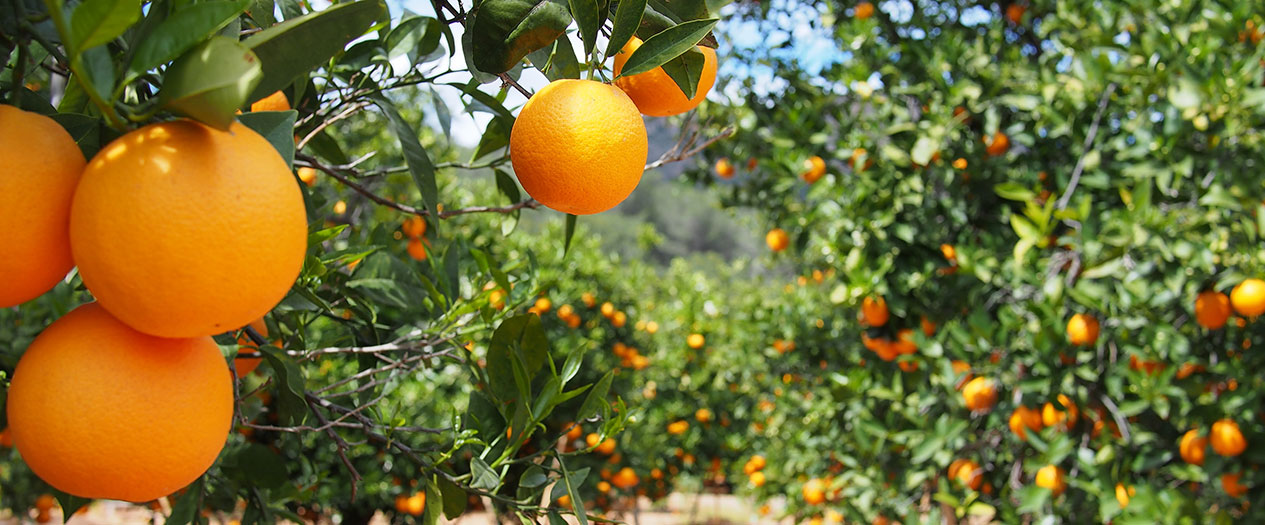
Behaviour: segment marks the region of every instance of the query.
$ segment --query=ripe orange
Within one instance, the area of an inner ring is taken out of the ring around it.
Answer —
[[[684,434],[683,433],[688,430],[689,426],[689,422],[684,420],[680,420],[669,424],[667,427],[669,434],[676,435]]]
[[[615,473],[612,479],[612,484],[616,487],[626,490],[636,486],[639,482],[639,478],[635,472],[629,467],[625,467]]]
[[[687,98],[682,90],[661,67],[633,76],[619,76],[627,60],[643,43],[641,39],[634,36],[614,58],[615,85],[626,93],[641,113],[649,116],[664,117],[684,113],[698,106],[706,97],[714,85],[717,71],[717,57],[714,49],[704,46],[695,46],[704,56],[703,70],[694,97]]]
[[[983,472],[979,464],[972,460],[959,459],[954,461],[949,468],[949,474],[951,478],[974,490],[978,490],[983,482]]]
[[[786,249],[789,245],[790,240],[787,232],[780,228],[775,228],[766,233],[766,243],[772,252],[780,252]]]
[[[427,244],[429,243],[420,238],[410,238],[406,244],[406,251],[411,258],[418,261],[425,261],[428,257]]]
[[[986,153],[990,156],[999,156],[1005,154],[1008,150],[1010,146],[1010,142],[1008,137],[1005,133],[998,131],[991,137],[985,137]]]
[[[909,355],[917,352],[917,346],[914,340],[914,333],[912,329],[901,329],[898,333],[897,340],[892,343],[891,347],[900,355]]]
[[[760,487],[764,485],[766,481],[766,474],[761,471],[755,471],[750,474],[749,477],[750,484],[754,487]]]
[[[1209,329],[1220,329],[1225,325],[1231,314],[1230,299],[1224,294],[1211,289],[1198,294],[1195,304],[1196,321],[1202,326]]]
[[[715,163],[714,170],[718,177],[725,179],[729,179],[733,177],[735,173],[735,168],[728,158],[722,158]]]
[[[1060,495],[1066,488],[1065,474],[1062,468],[1054,465],[1047,465],[1038,470],[1035,481],[1037,486],[1051,490],[1054,496]]]
[[[1238,473],[1223,473],[1220,477],[1223,489],[1227,495],[1236,498],[1242,497],[1247,491],[1247,487],[1239,483],[1241,475]]]
[[[572,508],[571,500],[570,496],[567,494],[563,494],[556,499],[557,506],[563,508]]]
[[[885,325],[889,318],[889,311],[883,297],[879,296],[868,296],[863,299],[861,308],[863,319],[869,326],[877,327]]]
[[[1198,466],[1203,465],[1205,459],[1207,439],[1200,436],[1198,429],[1193,429],[1184,434],[1179,443],[1179,452],[1181,457],[1186,463]]]
[[[1237,423],[1230,419],[1221,419],[1212,425],[1209,437],[1209,442],[1212,448],[1217,454],[1228,457],[1238,456],[1243,453],[1246,448],[1246,440]]]
[[[808,481],[803,485],[801,490],[803,498],[806,504],[813,505],[824,503],[826,499],[826,485],[821,479],[813,478]]]
[[[55,497],[50,494],[42,494],[35,499],[34,508],[38,511],[45,512],[49,511],[58,505]]]
[[[696,333],[692,333],[687,338],[687,346],[692,349],[701,349],[705,344],[705,338],[702,334]]]
[[[963,397],[968,410],[989,412],[996,403],[998,396],[994,380],[982,377],[977,377],[966,383],[962,390]]]
[[[819,156],[814,155],[804,162],[804,171],[801,172],[801,178],[809,184],[813,184],[825,174],[827,169],[826,165],[823,159]]]
[[[706,423],[712,421],[712,413],[709,409],[705,408],[699,408],[695,413],[695,419],[701,423]]]
[[[126,134],[101,150],[88,164],[75,195],[70,217],[71,246],[84,283],[104,308],[125,323],[142,332],[163,337],[196,337],[221,333],[241,327],[267,313],[284,298],[301,270],[307,246],[307,224],[303,197],[292,174],[274,148],[262,136],[237,122],[225,133],[192,121],[180,120],[150,125]]]
[[[421,216],[413,215],[403,221],[401,228],[402,233],[407,237],[411,239],[421,238],[427,230],[427,223]]]
[[[1067,324],[1066,330],[1069,342],[1075,345],[1084,346],[1093,345],[1096,341],[1099,335],[1099,323],[1097,319],[1091,316],[1077,313],[1073,315]]]
[[[1043,428],[1043,418],[1041,412],[1019,405],[1012,414],[1008,422],[1010,429],[1022,440],[1026,440],[1027,437],[1026,430],[1039,431]]]
[[[1024,5],[1017,3],[1013,3],[1008,6],[1006,10],[1006,18],[1012,23],[1017,25],[1021,24],[1024,15],[1026,11],[1026,7]]]
[[[920,325],[923,332],[927,337],[931,337],[936,333],[937,326],[934,322],[923,316],[920,321]]]
[[[1047,402],[1044,406],[1041,415],[1041,422],[1048,427],[1062,426],[1064,429],[1074,426],[1078,419],[1078,410],[1076,406],[1069,397],[1063,394],[1058,394],[1057,399],[1066,410],[1058,410],[1056,406],[1052,403]]]
[[[870,18],[874,14],[875,8],[871,2],[865,1],[856,4],[854,15],[856,19],[862,20]]]
[[[406,501],[406,513],[413,516],[419,516],[425,511],[426,496],[425,492],[418,492],[409,497]]]
[[[74,496],[141,502],[163,497],[193,482],[210,467],[225,444],[231,425],[234,400],[228,367],[218,347],[210,338],[168,339],[142,334],[121,323],[96,303],[89,303],[61,317],[36,338],[18,362],[8,395],[7,412],[16,447],[33,472],[51,485]]]
[[[0,308],[18,305],[45,293],[63,279],[74,265],[69,244],[69,217],[72,200],[85,163],[82,153],[70,135],[51,118],[0,104],[0,194],[6,198],[0,209],[0,230],[4,231],[4,256],[0,257],[0,272],[5,283],[0,288]]]
[[[251,112],[264,111],[286,111],[291,109],[290,103],[285,95],[282,91],[278,91],[271,94],[266,97],[255,102],[251,106]]]
[[[534,304],[534,308],[539,312],[543,314],[549,312],[552,308],[552,302],[549,298],[545,297],[539,297]]]
[[[238,378],[242,378],[254,371],[262,363],[263,357],[237,357],[234,361],[234,369]],[[238,352],[258,353],[258,345],[244,332],[236,339],[239,346]],[[267,338],[269,334],[264,319],[260,318],[250,323],[249,326],[255,329],[262,337]]]
[[[1246,317],[1255,317],[1265,313],[1265,282],[1259,279],[1251,278],[1243,281],[1232,290],[1230,298],[1235,311]]]
[[[859,147],[854,149],[848,161],[849,165],[857,172],[861,172],[873,166],[874,162],[873,156],[868,155],[866,148],[861,148]],[[859,165],[862,157],[865,157],[865,161]]]
[[[1117,483],[1115,487],[1115,496],[1122,509],[1127,508],[1131,499],[1136,493],[1134,486],[1126,486],[1121,483]]]
[[[4,447],[8,448],[13,446],[13,440],[11,431],[7,427],[0,431],[0,447]]]
[[[306,186],[311,187],[316,183],[317,177],[317,170],[309,167],[300,167],[297,171],[297,175],[301,182],[303,182]]]
[[[580,438],[583,434],[583,430],[580,424],[572,422],[572,423],[565,424],[563,428],[567,429],[566,434],[566,438],[570,440],[576,440]]]
[[[643,120],[632,100],[617,87],[588,80],[564,79],[553,82],[536,92],[522,109],[511,131],[510,152],[512,165],[521,185],[534,199],[554,210],[577,215],[593,214],[608,210],[623,201],[637,186],[642,175],[648,151],[648,140]]]

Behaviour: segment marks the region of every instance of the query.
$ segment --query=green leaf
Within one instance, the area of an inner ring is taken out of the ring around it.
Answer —
[[[938,149],[939,145],[937,141],[927,136],[923,136],[918,138],[914,145],[913,149],[910,154],[912,162],[918,165],[925,166],[929,165],[931,159]]]
[[[562,36],[572,19],[566,3],[562,0],[484,0],[475,10],[475,19],[466,32],[472,35],[469,49],[475,67],[482,72],[496,74],[508,71],[531,52],[549,45]]]
[[[284,424],[291,425],[299,425],[307,418],[308,408],[305,397],[305,380],[299,367],[283,352],[272,346],[261,346],[259,350],[273,371],[275,379],[279,417]]]
[[[252,51],[233,39],[225,37],[215,37],[183,54],[166,72],[161,96],[164,108],[186,115],[217,129],[227,130],[234,119],[237,109],[244,105],[250,92],[260,81],[263,74],[259,60]]]
[[[718,19],[709,19],[688,21],[665,30],[647,39],[628,59],[621,72],[621,76],[629,76],[650,71],[679,56],[695,46],[714,27]]]
[[[528,57],[534,67],[541,71],[551,81],[567,78],[578,79],[581,74],[581,68],[577,60],[569,38],[565,34],[556,40],[553,46],[547,46],[531,53]]]
[[[75,514],[78,510],[91,503],[92,499],[67,494],[60,491],[54,490],[54,494],[62,510],[65,521],[69,521]]]
[[[141,0],[85,0],[75,8],[71,17],[69,41],[72,55],[106,43],[123,34],[129,27],[141,18]]]
[[[584,47],[585,56],[590,58],[595,46],[601,22],[599,18],[599,10],[596,0],[569,0],[570,11],[579,29]]]
[[[1022,239],[1036,241],[1040,236],[1040,232],[1028,219],[1016,214],[1011,214],[1010,218],[1010,222],[1015,233]]]
[[[599,407],[609,392],[611,384],[613,380],[613,370],[603,375],[602,377],[590,391],[581,406],[576,416],[576,421],[584,421],[597,414]]]
[[[489,490],[495,489],[500,483],[500,478],[481,457],[475,456],[471,461],[470,465],[471,479],[471,487],[476,489]]]
[[[294,127],[298,112],[292,110],[276,112],[251,112],[240,115],[239,120],[246,126],[257,132],[270,142],[292,170],[295,151],[294,132]]]
[[[996,185],[994,188],[995,193],[999,196],[1006,199],[1022,202],[1027,202],[1032,200],[1036,197],[1036,193],[1021,184],[1014,182],[1007,182]]]
[[[433,482],[427,484],[426,491],[426,503],[422,523],[425,525],[433,525],[438,523],[439,519],[444,512],[444,507],[443,502],[445,502],[444,496],[440,489],[439,484]],[[464,497],[465,493],[462,490],[458,493]]]
[[[370,97],[385,113],[401,145],[410,174],[421,193],[423,204],[433,218],[439,218],[438,208],[439,199],[434,166],[430,158],[413,127],[402,117],[393,103],[379,92]],[[430,221],[438,234],[439,220]]]
[[[174,525],[182,525],[193,523],[202,508],[203,489],[205,481],[203,477],[199,477],[198,480],[187,487],[185,493],[178,498],[172,505],[171,514],[164,523]]]
[[[646,6],[646,0],[620,0],[612,23],[613,25],[609,42],[605,52],[606,56],[612,56],[620,51],[636,32],[641,23]]]
[[[251,443],[235,455],[234,459],[236,468],[241,471],[242,479],[247,480],[253,486],[266,489],[279,489],[289,480],[289,475],[286,462],[283,458],[264,445]]]
[[[695,48],[690,48],[679,56],[670,60],[662,66],[665,73],[669,76],[688,99],[693,99],[696,94],[701,82],[702,74],[706,59],[702,52]]]
[[[324,64],[344,49],[345,45],[359,37],[385,13],[385,3],[381,0],[360,0],[352,2],[336,4],[322,11],[290,19],[262,31],[242,41],[257,54],[263,66],[263,79],[249,96],[248,102],[256,101],[288,86],[297,78]]]
[[[564,243],[563,256],[565,257],[569,250],[576,228],[577,216],[572,214],[567,214],[564,237]]]
[[[139,42],[129,66],[130,71],[138,73],[150,70],[175,59],[237,18],[247,7],[249,0],[226,1],[213,0],[186,6],[175,12],[162,22],[147,36]]]
[[[468,504],[467,493],[458,485],[441,474],[438,476],[438,483],[441,487],[443,512],[445,517],[451,520],[456,518],[464,513]]]
[[[583,503],[579,494],[575,489],[583,480],[573,481],[570,473],[562,459],[558,457],[558,462],[563,474],[563,483],[571,499],[572,509],[578,521],[579,525],[588,525],[588,521]],[[586,476],[589,468],[584,468],[584,473]]]
[[[533,488],[542,486],[547,483],[548,483],[549,479],[541,468],[537,465],[531,465],[520,478],[520,486],[524,487]]]
[[[514,386],[519,383],[529,384],[531,380],[544,364],[548,356],[549,344],[539,317],[533,314],[524,314],[507,319],[500,324],[494,332],[486,357],[491,392],[502,401],[508,401],[521,395]],[[521,372],[528,377],[522,378],[515,378],[514,365],[521,365]]]

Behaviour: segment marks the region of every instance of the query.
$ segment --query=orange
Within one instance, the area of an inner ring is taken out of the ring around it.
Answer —
[[[1065,428],[1074,426],[1078,419],[1078,409],[1068,396],[1060,393],[1056,398],[1066,411],[1058,410],[1056,406],[1052,403],[1046,403],[1041,413],[1041,420],[1044,426],[1052,427],[1061,425]]]
[[[891,347],[900,355],[909,355],[917,352],[917,346],[914,340],[914,333],[912,329],[901,329],[898,333],[897,341],[893,342]]]
[[[1198,430],[1189,430],[1181,439],[1179,445],[1179,452],[1181,457],[1186,463],[1198,466],[1203,465],[1205,459],[1207,439],[1200,436]]]
[[[406,513],[415,516],[419,516],[425,511],[426,495],[424,492],[418,492],[409,497],[406,501]]]
[[[402,233],[407,237],[411,239],[416,239],[422,237],[425,233],[427,229],[427,224],[423,218],[414,214],[403,221],[401,228]]]
[[[271,94],[266,97],[255,102],[251,106],[251,112],[264,111],[285,111],[291,109],[290,103],[285,95],[282,91],[278,91]]]
[[[688,421],[681,420],[669,424],[667,427],[669,434],[676,435],[684,434],[683,433],[688,430],[689,426]]]
[[[522,186],[533,198],[551,209],[575,215],[593,214],[608,210],[623,201],[636,187],[641,179],[648,151],[648,141],[645,126],[636,106],[623,91],[613,86],[590,80],[563,79],[555,81],[536,92],[522,109],[511,131],[510,155],[513,168]]]
[[[1022,440],[1026,440],[1027,437],[1026,430],[1039,431],[1043,428],[1043,421],[1042,414],[1036,410],[1030,409],[1025,406],[1019,405],[1012,414],[1008,422],[1009,426],[1013,433]]]
[[[822,480],[815,478],[809,480],[803,485],[801,490],[803,498],[806,504],[813,505],[824,503],[826,498],[825,490],[826,486]]]
[[[968,409],[972,411],[990,411],[997,401],[998,393],[997,395],[996,386],[993,380],[982,377],[976,377],[966,383],[962,390],[963,398]]]
[[[1239,473],[1223,473],[1220,477],[1223,489],[1227,495],[1236,498],[1242,497],[1247,491],[1247,487],[1239,483],[1241,477]]]
[[[347,203],[343,200],[337,200],[332,207],[332,210],[335,215],[344,215],[347,210]]]
[[[563,494],[556,499],[557,507],[568,508],[572,507],[571,500],[570,496],[567,494]]]
[[[254,371],[262,363],[263,357],[237,357],[234,361],[234,369],[238,378],[242,378]],[[258,345],[247,335],[244,330],[237,340],[239,346],[238,353],[258,353]],[[262,318],[250,323],[249,326],[255,329],[262,337],[267,338],[269,334],[265,321]]]
[[[35,500],[34,507],[37,511],[46,512],[54,508],[57,504],[55,497],[50,494],[42,494]]]
[[[684,113],[697,107],[706,97],[715,83],[718,62],[715,50],[704,46],[695,46],[703,54],[704,64],[694,98],[688,98],[672,78],[660,67],[634,76],[619,76],[627,60],[643,43],[641,39],[633,37],[615,57],[613,65],[616,86],[628,95],[641,113],[649,116],[664,117]]]
[[[1220,329],[1225,325],[1231,314],[1231,308],[1229,296],[1211,289],[1198,294],[1195,304],[1196,321],[1202,326],[1209,329]]]
[[[883,297],[879,296],[869,296],[863,299],[861,310],[863,318],[866,324],[876,327],[885,325],[889,318],[889,311]]]
[[[789,245],[790,240],[787,232],[780,228],[775,228],[766,233],[766,243],[772,252],[780,252],[786,249]]]
[[[1246,317],[1255,317],[1265,313],[1265,282],[1259,279],[1251,278],[1243,281],[1232,290],[1230,298],[1235,311]]]
[[[766,474],[761,471],[755,471],[749,475],[749,479],[750,483],[753,487],[760,487],[764,485],[766,481]]]
[[[733,177],[735,173],[735,168],[728,158],[722,158],[715,163],[714,170],[718,177],[725,179],[729,179]]]
[[[755,455],[750,459],[748,463],[753,471],[759,471],[764,469],[767,463],[765,458],[761,455]]]
[[[1091,316],[1077,313],[1073,315],[1067,324],[1066,330],[1069,342],[1074,345],[1085,346],[1091,345],[1095,343],[1099,335],[1099,323],[1097,319]]]
[[[1018,25],[1021,24],[1026,8],[1024,5],[1017,3],[1013,3],[1008,6],[1006,10],[1006,18],[1014,24]]]
[[[814,155],[804,162],[804,171],[801,172],[801,178],[809,184],[813,184],[825,174],[827,169],[826,165],[823,159],[819,156]]]
[[[616,487],[626,490],[636,486],[639,482],[639,478],[635,472],[629,467],[624,467],[615,474],[612,479],[612,484]]]
[[[921,328],[924,334],[928,337],[932,337],[935,333],[937,329],[937,325],[932,321],[927,318],[928,317],[922,316],[920,322]]]
[[[1035,481],[1037,486],[1051,490],[1054,496],[1062,494],[1066,488],[1065,474],[1063,469],[1054,465],[1046,465],[1038,470]]]
[[[687,338],[687,344],[689,348],[697,350],[702,348],[705,344],[705,338],[702,334],[696,333],[692,333]]]
[[[1115,496],[1122,509],[1127,508],[1131,499],[1136,493],[1136,492],[1133,486],[1126,486],[1121,483],[1117,483],[1115,487]]]
[[[857,172],[861,172],[873,166],[874,162],[873,157],[868,155],[866,148],[858,148],[860,147],[854,149],[848,161],[849,165]],[[859,164],[862,157],[866,157],[864,163]]]
[[[410,238],[406,244],[406,251],[411,258],[418,261],[424,261],[428,258],[428,253],[426,245],[427,243],[420,238]]]
[[[583,293],[581,298],[583,303],[588,307],[591,308],[596,304],[596,300],[594,294],[588,292]]]
[[[74,265],[69,244],[69,219],[72,200],[85,164],[84,156],[70,135],[51,118],[0,104],[0,195],[4,195],[4,204],[0,206],[0,230],[4,231],[4,254],[0,259],[0,275],[4,276],[4,285],[0,287],[0,308],[18,305],[45,293],[63,279]]]
[[[991,137],[985,137],[986,149],[986,153],[990,156],[999,156],[1004,154],[1008,151],[1010,144],[1009,138],[1005,133],[998,131]]]
[[[8,448],[13,446],[13,441],[11,432],[7,427],[0,431],[0,447],[4,447]]]
[[[958,460],[950,465],[950,476],[965,486],[977,491],[983,482],[983,472],[979,464],[972,460]]]
[[[856,4],[854,15],[856,19],[864,20],[869,18],[874,15],[875,7],[871,2],[865,1]]]
[[[534,304],[534,308],[541,313],[545,313],[549,312],[552,308],[552,303],[550,299],[546,297],[539,297]]]
[[[407,514],[408,510],[408,496],[404,494],[397,494],[394,499],[394,507],[397,513]]]
[[[1246,450],[1246,441],[1237,423],[1230,419],[1221,419],[1212,425],[1209,437],[1209,442],[1212,448],[1217,454],[1228,457],[1238,456]]]
[[[309,167],[300,167],[297,171],[297,175],[301,182],[303,182],[306,186],[311,187],[316,183],[317,175],[317,170]]]
[[[952,263],[956,263],[956,250],[954,246],[946,243],[941,245],[940,248],[941,251],[946,260]]]
[[[597,487],[598,491],[604,493],[608,493],[611,489],[611,484],[606,481],[601,481],[597,483]]]
[[[583,436],[583,430],[581,426],[577,423],[573,422],[563,426],[567,429],[566,438],[570,440],[576,440]]]
[[[14,372],[7,403],[8,419],[16,447],[26,463],[39,477],[61,491],[81,497],[142,502],[166,496],[196,480],[211,466],[225,444],[231,426],[234,398],[227,364],[212,338],[170,339],[145,335],[121,323],[95,302],[74,309],[45,329],[26,350]]]
[[[162,337],[192,337],[212,335],[236,329],[264,315],[284,298],[301,270],[307,246],[307,222],[302,194],[287,165],[266,139],[237,122],[225,133],[186,119],[150,125],[124,135],[100,151],[87,165],[71,208],[70,227],[71,246],[84,283],[106,310],[136,330]]]
[[[952,166],[956,169],[961,170],[965,170],[968,166],[968,161],[964,158],[958,158],[953,161]]]
[[[605,317],[609,319],[613,317],[615,313],[615,308],[612,302],[606,302],[601,305],[600,309],[600,313]]]
[[[695,413],[695,418],[701,423],[706,423],[712,420],[712,413],[709,409],[705,408],[699,408]]]

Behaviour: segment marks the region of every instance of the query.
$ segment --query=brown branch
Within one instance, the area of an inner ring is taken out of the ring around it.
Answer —
[[[713,144],[721,140],[732,136],[735,132],[734,128],[732,126],[724,128],[721,133],[692,148],[686,149],[682,152],[679,144],[666,152],[657,160],[645,166],[644,169],[649,170],[657,168],[667,164],[684,160],[694,155]],[[691,137],[687,144],[692,144],[694,137]]]
[[[502,73],[497,76],[502,80],[502,90],[507,86],[515,88],[516,90],[526,98],[531,99],[532,94],[505,73]]]
[[[1083,151],[1075,166],[1067,188],[1056,205],[1056,209],[1061,210],[1065,209],[1071,197],[1077,186],[1084,168],[1085,160],[1091,149],[1110,98],[1116,88],[1115,82],[1108,84],[1103,93],[1083,146]]]
[[[341,461],[349,473],[352,479],[351,488],[351,500],[355,501],[358,491],[358,485],[362,478],[360,474],[345,453],[350,447],[337,431],[333,427],[328,420],[314,404],[309,402],[309,408],[314,415],[325,427],[325,433],[335,441],[337,453]],[[312,396],[309,395],[309,399],[319,399]]]

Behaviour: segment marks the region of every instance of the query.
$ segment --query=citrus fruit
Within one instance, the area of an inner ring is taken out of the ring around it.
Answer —
[[[1246,450],[1246,440],[1237,423],[1229,419],[1221,419],[1212,425],[1208,440],[1213,450],[1220,455],[1229,457],[1238,456]]]
[[[100,151],[87,165],[72,204],[70,219],[71,246],[83,281],[104,309],[134,329],[161,337],[192,337],[212,335],[239,328],[264,315],[283,299],[301,270],[307,246],[307,224],[302,193],[285,162],[266,139],[238,122],[225,133],[192,121],[182,120],[150,125],[124,135]]]
[[[1066,488],[1065,474],[1062,468],[1054,465],[1047,465],[1038,470],[1035,481],[1037,486],[1051,490],[1054,496],[1060,495]]]
[[[1117,483],[1115,487],[1115,496],[1121,508],[1125,508],[1128,506],[1131,499],[1136,493],[1136,492],[1133,486],[1126,486],[1121,483]]]
[[[826,498],[825,490],[826,486],[822,480],[815,478],[809,480],[803,485],[801,490],[803,499],[806,504],[813,505],[824,503]]]
[[[989,411],[996,403],[998,396],[995,383],[990,379],[982,377],[976,377],[966,383],[962,390],[963,398],[968,409],[972,411]]]
[[[986,146],[986,153],[990,156],[999,156],[1005,154],[1008,150],[1010,145],[1010,141],[1008,137],[1005,133],[998,131],[993,136],[985,138]]]
[[[1014,24],[1018,25],[1021,24],[1026,8],[1024,5],[1017,3],[1013,3],[1008,6],[1006,10],[1006,18]]]
[[[1214,330],[1222,328],[1228,320],[1231,314],[1231,308],[1229,296],[1211,289],[1198,294],[1195,304],[1196,321],[1203,327]]]
[[[69,219],[72,200],[85,163],[84,156],[70,135],[51,118],[0,104],[0,194],[6,198],[0,209],[0,229],[5,232],[4,255],[0,257],[0,275],[4,276],[4,285],[0,287],[0,308],[18,305],[45,293],[63,279],[74,265],[69,244]]]
[[[1067,324],[1066,330],[1069,342],[1074,345],[1085,346],[1094,344],[1098,337],[1099,333],[1099,323],[1097,319],[1091,316],[1077,313],[1073,315]]]
[[[718,177],[725,179],[729,179],[733,177],[735,173],[735,169],[732,163],[726,158],[722,158],[715,163],[714,170]]]
[[[49,326],[33,341],[17,365],[8,395],[7,412],[16,447],[25,461],[39,477],[61,491],[81,497],[143,502],[166,496],[196,480],[210,467],[224,446],[232,419],[234,398],[227,364],[212,338],[170,339],[143,334],[118,321],[96,302],[75,309]]]
[[[854,13],[855,18],[862,20],[870,18],[874,14],[875,8],[871,2],[863,1],[856,5]]]
[[[627,60],[643,44],[642,40],[634,36],[614,58],[613,68],[616,76],[615,85],[628,95],[641,113],[649,116],[662,117],[684,113],[698,106],[706,97],[714,85],[717,71],[717,57],[714,49],[703,46],[696,46],[697,50],[702,53],[704,60],[703,66],[694,97],[688,99],[678,85],[661,67],[632,76],[619,76]]]
[[[242,378],[254,371],[262,363],[263,357],[237,357],[234,361],[234,369],[237,377]],[[243,329],[242,334],[238,337],[237,342],[239,346],[238,353],[259,353],[258,346]],[[268,338],[268,330],[265,322],[262,318],[248,324],[262,337]]]
[[[1207,439],[1200,436],[1198,430],[1189,430],[1181,439],[1179,445],[1179,452],[1181,457],[1186,463],[1198,466],[1203,464],[1205,459]]]
[[[705,338],[702,334],[696,333],[692,333],[687,338],[687,346],[692,349],[696,350],[700,349],[704,346],[705,342]]]
[[[964,486],[968,487],[974,490],[978,490],[983,481],[983,472],[979,464],[972,460],[959,460],[950,465],[951,477],[959,482]],[[957,468],[953,468],[956,464]]]
[[[1265,313],[1265,282],[1259,279],[1251,278],[1243,281],[1232,290],[1230,298],[1235,311],[1246,317],[1255,317]]]
[[[861,310],[863,318],[866,324],[875,327],[882,326],[886,324],[889,318],[889,312],[884,298],[880,296],[868,296],[863,299]]]
[[[761,471],[755,471],[750,474],[749,477],[750,482],[753,487],[760,487],[764,485],[766,481],[766,474]]]
[[[282,91],[277,91],[251,104],[251,112],[266,111],[286,111],[291,109],[290,103],[285,95]]]
[[[418,238],[425,234],[427,228],[427,224],[423,218],[417,215],[413,215],[404,220],[401,226],[401,231],[407,238],[414,239]]]
[[[824,160],[819,156],[814,155],[804,162],[804,169],[800,175],[803,180],[809,184],[813,184],[823,176],[826,172],[827,168]]]
[[[775,228],[766,233],[766,243],[772,252],[780,252],[786,249],[789,245],[790,240],[787,232],[780,228]]]
[[[648,139],[642,118],[633,102],[619,88],[589,80],[562,79],[552,82],[534,94],[522,109],[511,131],[510,156],[515,173],[523,187],[533,198],[551,209],[575,215],[593,214],[608,210],[621,202],[635,189],[642,175],[648,150]]]
[[[406,244],[406,251],[411,258],[418,261],[426,261],[428,254],[425,241],[420,238],[410,238]]]
[[[311,187],[316,183],[317,177],[317,172],[314,168],[306,167],[300,167],[297,171],[297,176],[306,186]]]
[[[1220,477],[1223,489],[1227,495],[1236,498],[1242,497],[1247,491],[1247,487],[1239,483],[1241,476],[1239,473],[1223,473]]]
[[[626,490],[636,486],[639,482],[639,478],[635,472],[629,467],[624,467],[614,474],[612,480],[612,484],[616,487]]]

